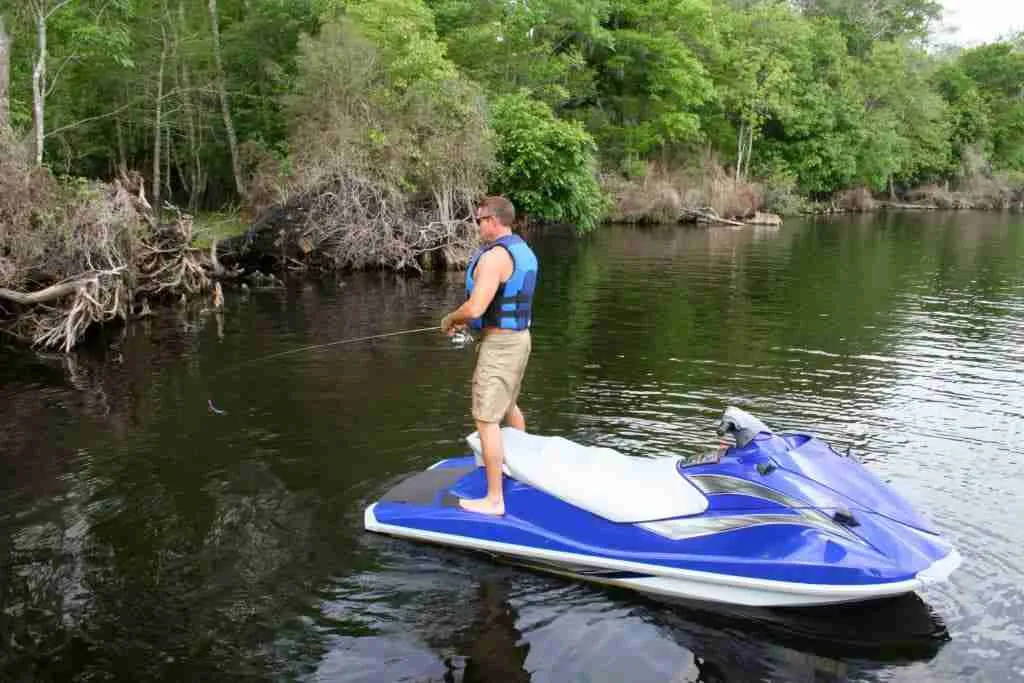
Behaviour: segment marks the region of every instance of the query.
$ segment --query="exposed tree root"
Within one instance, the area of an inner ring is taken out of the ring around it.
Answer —
[[[450,188],[427,195],[411,195],[391,184],[349,168],[335,167],[305,184],[306,191],[294,189],[287,202],[265,213],[247,234],[204,250],[194,247],[192,217],[177,211],[170,222],[160,222],[145,196],[142,179],[136,174],[125,174],[110,183],[60,183],[45,169],[34,169],[17,149],[0,145],[0,329],[38,347],[68,351],[76,345],[91,326],[151,314],[150,305],[159,300],[178,300],[214,290],[214,308],[223,306],[223,294],[214,283],[243,277],[247,270],[327,270],[380,268],[418,271],[435,266],[464,267],[477,243],[477,230],[471,218],[470,192]],[[278,278],[257,273],[251,283],[255,287],[283,285]],[[256,269],[240,267],[246,252],[256,253]]]
[[[433,197],[410,198],[382,183],[351,172],[339,172],[326,184],[309,191],[294,194],[287,202],[264,213],[254,224],[250,232],[225,242],[232,260],[254,266],[296,270],[319,269],[327,270],[380,268],[421,271],[438,263],[451,267],[464,267],[478,243],[477,230],[469,215],[471,207],[467,201],[440,201]],[[446,217],[456,205],[466,214],[464,219]]]
[[[210,259],[203,251],[193,248],[191,217],[179,214],[173,223],[158,224],[142,191],[141,181],[126,177],[109,184],[91,183],[84,186],[61,186],[45,171],[29,169],[16,163],[13,154],[1,163],[0,193],[10,188],[21,192],[4,196],[11,200],[0,205],[0,212],[9,220],[0,227],[0,329],[36,347],[68,351],[78,343],[91,326],[129,318],[148,311],[149,300],[199,293],[209,288],[214,274]],[[19,207],[25,196],[39,200],[38,206]]]

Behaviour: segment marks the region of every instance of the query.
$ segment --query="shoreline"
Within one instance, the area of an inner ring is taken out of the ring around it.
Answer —
[[[696,224],[700,225],[741,227],[748,226],[775,226],[783,224],[787,219],[829,216],[842,216],[873,215],[892,212],[920,213],[924,212],[943,213],[968,213],[1024,215],[1024,203],[1007,208],[990,208],[970,206],[944,207],[935,205],[892,202],[879,202],[875,207],[853,209],[838,207],[820,207],[793,213],[757,212],[757,216],[768,217],[764,220],[756,218],[706,216],[694,218],[691,210],[674,220],[667,220],[663,218],[643,217],[639,219],[615,218],[603,220],[599,225],[679,225]]]
[[[209,284],[189,294],[183,293],[179,296],[158,297],[150,302],[143,301],[141,308],[126,311],[127,315],[93,323],[81,331],[74,343],[62,351],[68,353],[110,329],[117,329],[161,312],[186,307],[199,306],[203,312],[221,313],[224,308],[224,293],[228,291],[243,297],[254,291],[283,290],[296,280],[306,281],[317,276],[334,278],[360,270],[390,270],[398,274],[404,271],[382,265],[375,268],[272,268],[267,272],[251,265],[265,255],[260,252],[248,254],[248,269],[235,262],[231,271],[223,267],[218,258],[217,245],[219,239],[215,237],[210,248],[203,250],[211,262],[208,266]],[[619,225],[665,227],[687,225],[740,228],[745,227],[780,228],[786,221],[799,218],[868,216],[886,213],[939,213],[1024,215],[1024,204],[1003,208],[980,208],[973,206],[939,206],[935,204],[880,201],[869,207],[851,208],[821,206],[798,213],[777,214],[758,212],[754,216],[737,220],[717,216],[712,210],[686,210],[675,220],[656,219],[649,216],[636,220],[609,218],[598,224],[598,228]],[[3,321],[4,335],[13,346],[27,351],[62,352],[61,348],[51,348],[11,334],[11,328],[19,322],[17,316]],[[421,273],[436,271],[459,271],[462,265],[455,263],[417,269]],[[558,227],[544,222],[526,223],[525,229]],[[246,225],[239,235],[221,235],[224,241],[241,238],[252,228]],[[182,246],[181,251],[201,252],[199,248]],[[235,259],[225,254],[229,263]],[[29,297],[40,292],[26,292]]]

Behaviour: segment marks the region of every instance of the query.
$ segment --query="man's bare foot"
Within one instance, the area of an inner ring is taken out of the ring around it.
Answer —
[[[460,507],[467,511],[497,516],[501,516],[505,514],[504,501],[495,502],[485,497],[477,499],[459,499]]]

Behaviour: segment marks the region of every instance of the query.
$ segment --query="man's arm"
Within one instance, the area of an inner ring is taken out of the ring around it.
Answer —
[[[461,306],[444,317],[441,324],[442,331],[450,335],[457,326],[463,326],[470,321],[481,316],[490,304],[500,284],[503,271],[511,272],[511,258],[504,249],[496,248],[487,252],[478,260],[474,276],[474,286],[470,297]]]

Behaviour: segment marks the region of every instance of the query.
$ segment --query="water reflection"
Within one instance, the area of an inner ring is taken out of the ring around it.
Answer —
[[[834,607],[829,610],[734,608],[711,604],[650,598],[629,592],[528,573],[459,552],[421,548],[403,541],[374,539],[369,543],[384,563],[372,572],[339,582],[323,612],[348,617],[347,631],[328,644],[331,653],[318,673],[325,678],[350,682],[394,679],[409,673],[411,680],[452,681],[562,681],[567,680],[696,681],[776,680],[841,681],[870,675],[890,665],[930,661],[951,638],[940,617],[917,595],[863,605]],[[382,658],[387,662],[384,672],[368,665]]]
[[[529,645],[523,642],[522,634],[517,630],[518,612],[509,601],[506,582],[498,578],[483,579],[478,585],[475,597],[477,611],[472,621],[461,631],[456,632],[452,640],[453,649],[464,653],[465,662],[462,667],[461,676],[457,678],[455,667],[448,677],[451,681],[460,680],[464,683],[484,683],[492,681],[506,681],[510,683],[524,683],[532,679],[524,666],[529,652]]]

